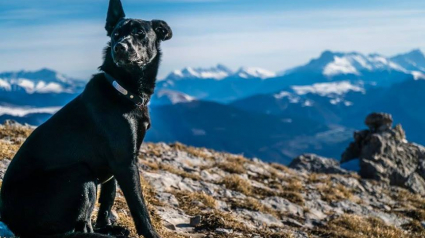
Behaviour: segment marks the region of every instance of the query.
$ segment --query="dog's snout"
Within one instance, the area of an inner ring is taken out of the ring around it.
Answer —
[[[128,46],[127,45],[122,43],[119,43],[115,45],[114,50],[115,53],[123,53],[127,51],[128,50]]]

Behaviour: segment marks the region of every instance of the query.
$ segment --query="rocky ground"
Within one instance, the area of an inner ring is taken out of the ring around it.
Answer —
[[[243,156],[217,152],[207,149],[190,147],[180,144],[148,144],[143,144],[139,159],[140,169],[144,193],[156,227],[164,238],[183,237],[265,237],[275,238],[284,237],[333,237],[356,238],[384,237],[386,238],[425,237],[425,199],[407,189],[389,185],[389,181],[364,179],[358,175],[340,168],[338,162],[313,155],[304,155],[295,159],[289,168],[283,165],[266,163],[256,159],[248,159]],[[0,177],[2,177],[11,159],[21,144],[31,132],[33,128],[10,123],[0,126]],[[125,200],[119,190],[114,209],[118,223],[127,226],[132,232],[132,237],[137,237],[134,233],[134,227]]]

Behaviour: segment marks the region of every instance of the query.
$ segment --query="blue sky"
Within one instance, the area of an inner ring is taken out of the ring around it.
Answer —
[[[127,16],[133,18],[166,20],[173,29],[174,36],[172,40],[163,43],[163,60],[160,71],[161,78],[171,71],[187,66],[206,67],[221,63],[235,70],[240,66],[256,66],[275,71],[279,71],[305,63],[325,50],[344,51],[358,51],[364,53],[380,53],[386,55],[392,55],[416,48],[425,49],[425,1],[419,0],[289,0],[122,0]],[[23,69],[32,70],[48,67],[77,78],[88,79],[101,63],[101,53],[108,39],[103,28],[107,10],[108,0],[2,0],[0,4],[0,54],[1,58],[0,71],[18,70]]]

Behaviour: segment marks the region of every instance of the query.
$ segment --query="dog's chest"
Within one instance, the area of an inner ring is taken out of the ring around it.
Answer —
[[[148,113],[144,111],[137,111],[139,112],[134,112],[127,114],[124,115],[124,117],[127,121],[127,124],[128,128],[131,132],[131,136],[132,142],[135,146],[134,150],[137,150],[133,152],[137,152],[144,138],[146,132],[149,128],[150,126],[150,122]]]

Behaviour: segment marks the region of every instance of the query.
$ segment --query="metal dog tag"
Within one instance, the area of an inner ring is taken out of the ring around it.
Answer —
[[[125,95],[129,94],[127,93],[129,92],[125,89],[115,81],[113,81],[113,87],[122,94]]]

